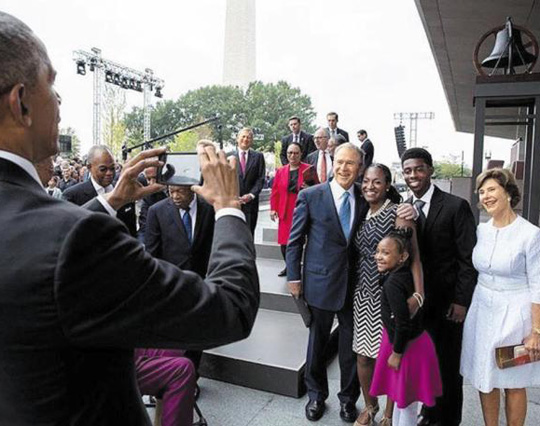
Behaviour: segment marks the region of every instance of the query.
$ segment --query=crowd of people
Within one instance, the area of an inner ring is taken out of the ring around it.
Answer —
[[[204,183],[192,187],[157,184],[156,172],[163,149],[146,150],[121,166],[106,146],[92,146],[85,162],[56,158],[60,99],[54,88],[55,72],[42,42],[19,20],[0,11],[0,199],[0,229],[5,243],[0,261],[0,320],[5,326],[0,337],[0,417],[9,425],[68,424],[78,425],[149,424],[140,393],[160,398],[162,426],[191,426],[194,406],[199,390],[196,383],[202,350],[246,338],[252,329],[260,300],[253,239],[266,172],[264,156],[252,148],[254,131],[246,127],[237,133],[237,150],[229,157],[204,140],[197,147]],[[514,212],[521,198],[514,176],[505,169],[487,170],[475,179],[481,206],[492,218],[477,227],[468,201],[440,190],[431,180],[434,170],[431,154],[423,148],[409,148],[401,157],[403,176],[412,195],[405,201],[395,189],[389,167],[374,161],[375,147],[364,129],[357,131],[357,141],[349,141],[349,133],[338,127],[338,113],[329,112],[326,125],[312,135],[303,131],[299,117],[289,118],[290,134],[282,139],[281,163],[271,186],[270,217],[278,223],[278,240],[287,267],[282,272],[292,296],[303,299],[311,311],[305,373],[308,401],[304,413],[311,422],[323,418],[328,396],[327,349],[335,316],[339,321],[340,418],[357,426],[373,425],[380,410],[379,396],[388,398],[379,426],[458,426],[462,419],[464,376],[479,392],[485,425],[498,426],[502,388],[508,425],[524,425],[527,406],[526,387],[540,385],[540,363],[533,362],[507,369],[496,367],[495,348],[522,344],[532,361],[540,360],[540,229]],[[356,404],[362,392],[365,406],[358,413]],[[140,214],[134,204],[140,200]]]

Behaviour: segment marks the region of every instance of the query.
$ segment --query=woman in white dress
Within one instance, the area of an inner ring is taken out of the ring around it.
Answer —
[[[485,426],[499,426],[500,388],[505,390],[505,412],[508,425],[524,425],[527,407],[526,387],[540,386],[540,361],[502,370],[497,367],[495,357],[495,347],[523,344],[533,357],[540,358],[540,229],[516,214],[513,210],[521,198],[512,172],[502,169],[490,169],[478,176],[476,183],[480,204],[492,218],[489,222],[480,224],[477,229],[477,243],[473,252],[473,263],[479,274],[472,302],[465,321],[460,373],[479,391]]]

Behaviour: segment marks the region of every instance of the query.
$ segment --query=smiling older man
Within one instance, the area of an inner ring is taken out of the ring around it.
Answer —
[[[353,317],[352,312],[352,301],[353,289],[349,277],[349,257],[353,238],[361,218],[365,216],[368,206],[361,194],[360,188],[355,182],[362,167],[363,157],[362,151],[349,142],[336,148],[333,166],[334,180],[301,191],[298,198],[286,255],[288,284],[292,295],[297,297],[302,293],[312,313],[307,353],[306,378],[309,400],[306,409],[306,417],[312,421],[319,420],[324,413],[328,390],[325,349],[329,339],[334,318],[337,314],[339,325],[339,359],[341,374],[341,389],[338,395],[340,402],[340,416],[345,421],[354,422],[357,412],[355,404],[359,396],[359,385],[356,372],[356,357],[352,350]],[[304,255],[304,242],[307,236],[307,242]],[[304,256],[303,270],[300,265]]]

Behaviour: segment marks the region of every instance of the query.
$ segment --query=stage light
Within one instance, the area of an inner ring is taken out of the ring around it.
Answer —
[[[113,83],[113,73],[110,71],[106,71],[105,78],[106,82],[109,83]]]
[[[121,82],[121,87],[125,88],[129,88],[129,82],[127,78],[128,77],[122,77]]]
[[[161,92],[162,87],[158,86],[156,86],[155,95],[156,97],[161,98],[163,97],[163,94]]]
[[[77,74],[84,75],[86,74],[85,62],[81,60],[79,61],[77,61]]]
[[[96,64],[97,64],[97,60],[94,58],[93,57],[90,61],[89,68],[91,72],[94,72]]]
[[[114,84],[119,86],[121,85],[120,74],[114,74],[113,81]]]
[[[136,85],[136,89],[134,90],[137,90],[139,92],[143,92],[142,82],[141,81],[137,81]]]

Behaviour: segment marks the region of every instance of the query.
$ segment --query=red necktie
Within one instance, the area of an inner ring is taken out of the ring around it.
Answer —
[[[322,155],[321,160],[321,177],[320,181],[322,182],[326,182],[327,178],[327,165],[326,156],[324,151],[322,151],[321,150],[320,155]]]
[[[241,154],[240,162],[241,168],[243,174],[245,173],[246,163],[246,152],[244,151],[242,151]]]

